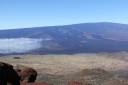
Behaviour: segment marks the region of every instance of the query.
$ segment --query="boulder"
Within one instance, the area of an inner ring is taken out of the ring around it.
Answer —
[[[25,67],[22,69],[15,69],[16,73],[17,72],[21,79],[21,82],[26,82],[31,83],[35,82],[37,75],[37,73],[33,68]]]
[[[20,85],[20,78],[15,70],[14,70],[12,65],[2,62],[0,62],[0,85],[7,85],[7,83],[11,85]]]

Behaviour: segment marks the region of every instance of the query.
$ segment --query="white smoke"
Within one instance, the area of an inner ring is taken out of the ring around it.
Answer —
[[[26,38],[12,38],[8,39],[0,39],[0,53],[6,54],[9,53],[22,53],[29,52],[29,51],[37,49],[41,47],[41,43],[42,39],[38,39]]]

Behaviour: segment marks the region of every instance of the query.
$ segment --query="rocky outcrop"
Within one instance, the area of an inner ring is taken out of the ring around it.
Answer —
[[[35,82],[37,76],[37,72],[32,68],[26,67],[22,67],[20,70],[19,68],[14,70],[12,65],[2,62],[0,62],[0,85],[54,85],[52,84],[41,82]]]
[[[35,82],[37,76],[37,72],[32,68],[27,67],[23,67],[22,69],[19,68],[14,70],[12,65],[2,62],[0,62],[0,85],[54,85],[52,84],[40,82]],[[77,82],[73,81],[75,82],[70,82],[65,85],[90,85],[92,84],[87,84],[79,82]]]
[[[13,66],[9,64],[2,62],[0,62],[0,85],[7,85],[7,83],[11,85],[20,85],[20,78],[16,72],[13,68]]]

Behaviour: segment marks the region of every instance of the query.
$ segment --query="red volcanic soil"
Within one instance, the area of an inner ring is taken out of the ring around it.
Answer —
[[[128,85],[128,83],[119,81],[120,80],[109,80],[111,81],[107,81],[102,85]]]
[[[73,82],[69,82],[68,84],[65,85],[93,85],[91,84],[83,83],[74,81]]]
[[[99,68],[96,69],[84,69],[79,72],[75,73],[74,76],[87,76],[98,75],[96,74],[100,75],[98,74],[104,75],[109,73],[103,69]]]
[[[52,85],[54,84],[45,83],[41,82],[29,83],[21,82],[20,85]]]

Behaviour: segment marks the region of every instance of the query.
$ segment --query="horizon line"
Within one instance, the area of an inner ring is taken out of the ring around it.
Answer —
[[[84,23],[80,22],[82,23],[75,23],[67,24],[53,25],[40,26],[36,26],[30,27],[32,26],[28,27],[24,27],[14,28],[0,29],[1,30],[8,30],[21,29],[25,29],[34,28],[38,28],[45,27],[43,28],[48,27],[52,27],[65,26],[75,25],[84,24],[90,24],[103,23],[108,23],[119,24],[128,25],[128,24],[124,23],[116,22],[86,22]]]

